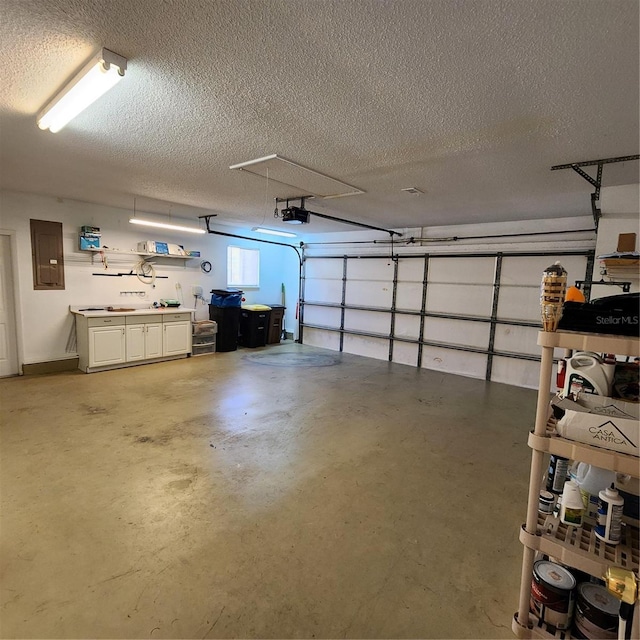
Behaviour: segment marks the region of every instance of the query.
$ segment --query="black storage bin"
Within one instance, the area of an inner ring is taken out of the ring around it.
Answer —
[[[211,304],[209,306],[209,318],[217,323],[218,329],[216,351],[221,352],[233,351],[237,349],[238,343],[238,339],[242,291],[240,290],[212,290]]]
[[[266,310],[259,310],[240,309],[240,334],[239,341],[242,346],[253,348],[267,345],[266,344],[269,327],[270,311]]]
[[[240,307],[218,307],[213,305],[209,305],[209,314],[210,320],[217,322],[218,328],[216,347],[216,352],[227,352],[236,350],[238,345],[238,338],[240,314]]]

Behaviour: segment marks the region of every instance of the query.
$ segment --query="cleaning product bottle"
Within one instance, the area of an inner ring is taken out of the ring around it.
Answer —
[[[571,480],[565,483],[562,498],[560,513],[560,518],[563,523],[577,527],[582,527],[584,511],[584,506],[579,488],[575,481]]]
[[[624,500],[619,494],[612,483],[610,487],[604,490],[599,492],[599,507],[597,513],[597,524],[594,531],[596,537],[608,544],[614,545],[619,543],[621,539],[622,519]]]
[[[613,378],[613,371],[615,365],[605,364],[598,354],[591,352],[578,352],[568,359],[563,393],[565,397],[571,394],[575,395],[579,392],[610,396],[611,385]]]
[[[585,508],[585,518],[592,521],[597,520],[597,512],[599,504],[599,493],[611,485],[615,480],[616,476],[615,472],[581,462],[577,465],[576,480],[579,487]]]
[[[546,490],[557,495],[562,493],[567,476],[569,464],[569,459],[555,455],[551,455],[548,470],[546,484]]]

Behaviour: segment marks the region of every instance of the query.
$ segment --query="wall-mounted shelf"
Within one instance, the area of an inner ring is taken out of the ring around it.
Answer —
[[[142,257],[145,259],[154,258],[187,260],[192,259],[199,259],[195,256],[188,256],[152,253],[147,253],[131,250],[130,251],[117,249],[83,249],[79,251],[82,253],[87,253],[92,254],[92,259],[97,254],[104,253],[108,254],[123,255],[134,257]]]

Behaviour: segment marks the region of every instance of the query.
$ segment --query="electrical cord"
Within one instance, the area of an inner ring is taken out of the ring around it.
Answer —
[[[156,272],[154,267],[152,263],[148,262],[142,259],[134,265],[134,271],[138,279],[144,284],[151,285],[155,282],[156,276]]]

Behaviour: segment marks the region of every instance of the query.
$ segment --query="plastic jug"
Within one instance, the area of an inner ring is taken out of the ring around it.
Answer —
[[[585,509],[585,516],[595,521],[597,518],[597,513],[599,497],[599,492],[605,489],[615,482],[616,476],[615,472],[590,465],[581,461],[578,465],[576,473],[576,482],[580,489]]]
[[[565,383],[563,391],[564,396],[581,391],[598,395],[609,396],[613,379],[615,364],[605,364],[598,354],[590,352],[576,352],[567,362],[566,368]]]

